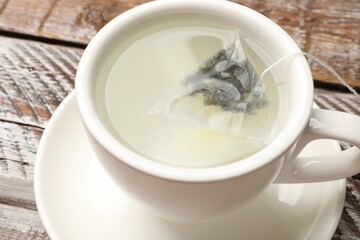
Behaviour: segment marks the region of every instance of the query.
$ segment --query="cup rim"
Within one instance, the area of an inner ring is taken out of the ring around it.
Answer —
[[[312,76],[305,58],[296,59],[300,64],[304,74],[308,81],[302,81],[299,91],[310,96],[299,99],[299,107],[296,121],[290,124],[285,135],[283,130],[270,144],[263,149],[245,159],[231,163],[218,166],[195,168],[173,166],[155,161],[135,153],[116,140],[114,136],[110,133],[102,123],[96,112],[95,101],[92,96],[94,86],[90,83],[91,75],[89,70],[98,64],[98,57],[101,53],[101,46],[105,46],[113,34],[122,27],[134,23],[139,19],[163,12],[167,12],[180,9],[184,10],[195,9],[200,10],[205,8],[212,11],[230,11],[235,14],[244,14],[248,17],[262,20],[265,27],[269,27],[282,37],[286,43],[286,47],[293,52],[299,52],[301,51],[292,38],[280,27],[271,20],[259,13],[247,7],[234,3],[226,1],[191,0],[174,1],[168,0],[159,0],[140,5],[125,12],[115,18],[102,28],[94,37],[90,42],[84,52],[79,63],[76,75],[76,95],[77,103],[81,118],[88,132],[95,141],[109,154],[118,161],[132,168],[144,173],[161,178],[174,181],[191,182],[207,182],[223,180],[247,174],[267,165],[276,160],[281,158],[284,154],[296,141],[306,126],[310,117],[313,100],[313,91]]]

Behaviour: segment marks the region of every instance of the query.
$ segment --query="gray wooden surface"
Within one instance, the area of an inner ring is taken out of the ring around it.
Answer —
[[[33,184],[35,157],[39,141],[49,119],[63,99],[74,89],[74,81],[77,65],[85,46],[98,29],[118,14],[145,1],[135,0],[114,1],[88,0],[50,0],[46,1],[36,0],[0,0],[0,239],[48,239],[47,235],[37,212],[33,190]],[[320,57],[331,64],[354,86],[359,86],[360,78],[360,1],[334,1],[312,1],[308,0],[286,1],[277,0],[265,1],[256,1],[244,0],[239,2],[258,10],[279,23],[291,34],[302,48]],[[339,226],[333,239],[360,239],[360,175],[347,179],[346,203]],[[323,108],[340,110],[360,115],[360,100],[338,85],[332,85],[332,89],[316,87],[315,101]],[[334,79],[329,80],[329,75],[317,66],[312,64],[314,77],[317,83],[333,83]]]

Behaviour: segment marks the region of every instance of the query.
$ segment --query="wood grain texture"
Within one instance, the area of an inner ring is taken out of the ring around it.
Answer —
[[[52,114],[60,103],[71,91],[74,87],[74,81],[77,65],[83,49],[68,48],[28,41],[15,41],[11,39],[0,37],[0,130],[0,141],[1,145],[0,154],[0,173],[4,176],[32,180],[33,176],[32,167],[34,163],[35,156],[38,143],[43,130]]]
[[[75,72],[83,49],[72,48],[15,39],[0,37],[0,240],[17,239],[48,239],[37,212],[33,191],[33,174],[37,147],[43,131],[49,119],[60,103],[74,87]],[[333,240],[360,239],[360,175],[348,179],[347,188],[346,205],[338,228]],[[360,115],[360,106],[358,98],[341,90],[333,91],[317,88],[315,94],[315,101],[323,108],[340,110]]]
[[[122,1],[110,0],[49,0],[45,1],[39,0],[3,0],[0,4],[0,29],[33,35],[54,38],[76,42],[87,43],[96,33],[99,29],[116,16],[121,13],[142,3],[149,2],[145,0],[126,0]]]
[[[276,22],[286,30],[294,39],[303,51],[313,54],[328,63],[350,84],[356,87],[360,87],[360,1],[356,0],[294,0],[290,1],[280,0],[232,0],[235,2],[249,7],[258,11]],[[98,30],[117,15],[148,0],[54,0],[43,1],[39,0],[1,0],[0,5],[0,29],[50,38],[65,40],[72,42],[88,43]],[[309,60],[315,80],[324,83],[339,84],[335,77],[317,63]]]
[[[257,10],[277,23],[287,31],[293,38],[301,49],[314,55],[323,60],[331,66],[350,84],[356,87],[360,87],[360,1],[356,0],[343,1],[331,0],[301,0],[291,1],[273,0],[265,2],[261,0],[252,1],[236,0],[236,2]],[[337,84],[340,82],[329,72],[320,65],[313,61],[309,60],[314,79],[319,82]]]
[[[38,215],[37,211],[16,207],[9,205],[0,204],[0,240],[33,240],[48,239],[46,232],[43,227],[40,219]]]
[[[0,193],[1,191],[0,200],[0,204],[10,205],[15,207],[19,207],[31,210],[36,210],[36,205],[34,200],[34,196],[33,187],[32,181],[26,180],[21,180],[14,177],[9,177],[0,175]]]
[[[42,132],[48,120],[59,104],[74,87],[74,79],[77,65],[82,49],[80,50],[55,46],[28,41],[13,41],[12,39],[0,37],[0,103],[0,124],[1,130],[0,139],[2,148],[0,150],[0,173],[5,176],[32,180],[33,171],[28,171],[29,167],[33,165],[38,142]]]
[[[47,121],[58,105],[64,98],[74,87],[74,80],[76,69],[82,50],[78,50],[69,48],[63,48],[56,46],[27,41],[17,41],[7,38],[0,38],[0,73],[1,77],[0,88],[0,99],[1,103],[0,110],[0,119],[5,119],[8,121],[16,122],[37,127],[44,127]]]

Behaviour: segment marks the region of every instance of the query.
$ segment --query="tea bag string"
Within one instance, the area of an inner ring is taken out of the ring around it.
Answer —
[[[360,95],[356,92],[354,88],[353,88],[328,64],[317,57],[309,53],[305,52],[297,52],[284,57],[278,60],[273,63],[263,71],[260,77],[260,81],[262,81],[266,73],[267,73],[273,68],[280,63],[290,58],[301,55],[305,56],[313,60],[318,63],[324,67],[336,77],[338,81],[339,81],[351,92],[358,97],[360,97]]]

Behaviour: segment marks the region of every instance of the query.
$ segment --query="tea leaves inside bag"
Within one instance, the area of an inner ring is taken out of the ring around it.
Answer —
[[[226,132],[246,138],[262,141],[266,141],[270,133],[272,118],[269,110],[270,104],[267,96],[265,87],[252,65],[245,55],[242,44],[240,40],[238,32],[234,32],[234,39],[232,44],[223,48],[216,52],[206,60],[193,72],[176,82],[158,100],[150,111],[151,113],[182,121],[194,123],[214,130]]]

